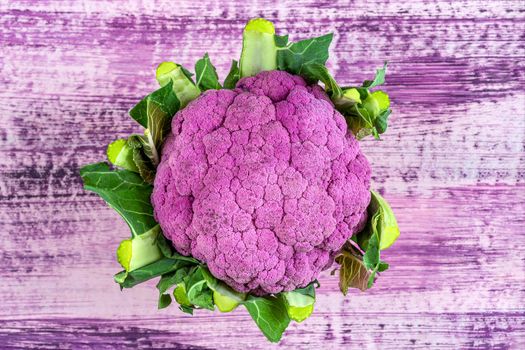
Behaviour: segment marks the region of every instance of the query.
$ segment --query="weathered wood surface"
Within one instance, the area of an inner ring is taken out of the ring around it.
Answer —
[[[0,5],[0,152],[0,347],[83,348],[288,348],[447,349],[472,348],[525,349],[525,5],[518,1],[258,1],[252,2],[146,2],[2,1]],[[230,59],[239,55],[242,26],[249,18],[262,15],[275,21],[281,31],[293,33],[293,38],[332,31],[337,33],[330,62],[338,80],[350,83],[369,78],[385,58],[390,63],[387,88],[395,103],[391,126],[382,142],[367,141],[362,144],[373,166],[375,187],[384,190],[398,217],[403,236],[385,255],[392,267],[368,294],[353,293],[345,299],[337,292],[337,280],[324,274],[315,315],[302,324],[291,326],[279,345],[269,345],[243,310],[228,315],[200,313],[193,317],[182,314],[175,308],[157,311],[154,282],[121,293],[111,278],[118,268],[113,255],[117,243],[128,234],[126,225],[93,194],[83,192],[78,174],[78,166],[103,159],[105,145],[115,138],[139,130],[125,114],[138,98],[155,88],[154,67],[163,60],[173,59],[189,67],[207,50],[224,77]]]

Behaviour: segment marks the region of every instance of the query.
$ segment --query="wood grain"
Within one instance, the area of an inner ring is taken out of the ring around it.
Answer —
[[[0,2],[0,101],[2,108],[0,134],[0,348],[172,348],[189,349],[234,348],[271,348],[460,349],[525,349],[525,6],[519,1],[285,1],[261,1],[220,3],[141,1],[16,1]],[[302,324],[291,326],[280,345],[269,345],[242,309],[228,315],[201,313],[190,317],[173,308],[157,311],[154,282],[121,293],[111,279],[118,268],[113,255],[118,242],[129,234],[126,225],[96,196],[82,190],[77,168],[83,164],[103,160],[106,143],[140,129],[125,114],[138,99],[155,88],[154,67],[163,60],[175,60],[189,67],[207,50],[222,77],[240,50],[242,27],[249,17],[263,16],[275,21],[277,29],[298,38],[334,31],[336,35],[329,64],[339,81],[356,84],[370,77],[385,59],[390,63],[386,88],[392,97],[394,113],[383,142],[365,141],[362,146],[372,164],[374,183],[392,204],[402,231],[401,239],[384,255],[392,267],[367,294],[354,292],[345,299],[338,292],[335,277],[323,274],[315,314]]]

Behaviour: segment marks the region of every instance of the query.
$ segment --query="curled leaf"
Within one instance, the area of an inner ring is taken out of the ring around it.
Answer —
[[[341,292],[345,295],[347,294],[349,288],[356,288],[365,291],[368,287],[368,283],[371,273],[364,263],[361,257],[358,256],[347,250],[343,250],[340,255],[336,257],[336,262],[340,265],[339,285]]]
[[[230,312],[234,310],[240,303],[240,302],[220,293],[221,292],[215,291],[213,291],[213,301],[217,307],[221,312]]]
[[[315,288],[314,283],[312,283],[304,288],[297,289],[293,291],[285,292],[280,293],[284,299],[289,318],[297,322],[301,322],[308,318],[312,313],[314,308],[315,300]]]
[[[287,312],[285,304],[282,298],[278,298],[273,296],[259,297],[248,295],[247,299],[243,303],[252,318],[269,341],[274,342],[278,342],[281,338],[283,333],[289,325],[290,319]]]
[[[129,146],[126,139],[118,139],[108,145],[107,152],[107,156],[109,161],[114,165],[121,168],[132,171],[138,172],[138,168],[133,160],[133,150]]]
[[[378,249],[383,250],[388,248],[396,241],[400,234],[400,231],[394,214],[391,208],[384,198],[377,191],[371,191],[371,200],[367,209],[367,213],[369,218],[365,227],[357,236],[357,242],[362,249],[368,250],[371,238],[376,236],[379,242]]]
[[[186,290],[184,282],[180,282],[174,290],[173,294],[175,299],[180,306],[189,307],[193,308],[193,304],[189,301]]]
[[[147,183],[153,184],[155,177],[156,171],[156,167],[152,159],[153,157],[153,153],[151,145],[146,137],[141,135],[133,135],[128,138],[128,144],[132,152],[132,158],[134,163],[137,168],[140,175]]]
[[[158,223],[154,220],[153,213],[153,208],[150,202],[150,198],[153,187],[142,179],[137,173],[126,170],[112,170],[107,163],[97,163],[85,166],[80,169],[80,174],[84,184],[85,189],[95,192],[106,201],[108,205],[115,209],[123,218],[129,226],[133,237],[134,236],[141,234],[153,228]]]
[[[211,310],[214,310],[213,296],[213,292],[208,286],[206,280],[203,275],[202,271],[200,267],[195,267],[184,279],[185,288],[187,297],[190,303],[197,306]]]

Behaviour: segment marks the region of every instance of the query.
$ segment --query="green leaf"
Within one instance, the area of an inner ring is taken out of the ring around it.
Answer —
[[[161,294],[158,301],[158,309],[162,309],[167,307],[171,304],[172,300],[170,295],[168,294]]]
[[[184,266],[172,272],[167,273],[162,275],[159,281],[156,286],[159,291],[159,308],[161,308],[161,305],[165,305],[166,308],[171,302],[171,296],[166,293],[172,286],[178,285],[184,289],[183,280],[188,274],[191,269],[189,266]],[[174,290],[174,296],[176,301],[181,305],[180,294],[180,289],[178,294]],[[167,300],[169,296],[169,303],[165,304]]]
[[[213,299],[212,290],[208,288],[206,280],[203,275],[200,267],[195,267],[191,273],[184,279],[184,283],[186,287],[186,292],[189,302],[194,305],[211,310],[214,310],[214,306]]]
[[[182,66],[180,66],[180,68],[182,72],[188,81],[194,85],[196,85],[195,84],[192,78],[193,74],[188,70]],[[175,90],[176,94],[178,93]],[[163,85],[162,83],[161,85]]]
[[[391,208],[384,198],[377,192],[371,191],[373,197],[377,202],[381,215],[379,222],[378,220],[377,229],[379,234],[380,240],[380,249],[383,250],[388,248],[396,241],[400,234],[400,232],[397,221],[393,212]]]
[[[180,305],[179,308],[182,312],[187,313],[191,315],[193,315],[193,313],[194,307],[182,305]]]
[[[183,282],[184,278],[189,274],[191,268],[188,266],[184,266],[176,270],[169,273],[163,274],[160,279],[156,286],[160,294],[162,294],[169,290],[172,287],[182,282]]]
[[[223,85],[225,89],[234,89],[237,83],[240,78],[240,72],[238,67],[238,63],[236,60],[232,60],[232,63],[228,74],[225,80]]]
[[[347,294],[349,288],[356,288],[365,291],[368,287],[368,281],[371,274],[360,257],[347,250],[343,249],[340,255],[335,258],[336,262],[341,265],[339,273],[339,285],[341,292],[345,295]]]
[[[287,35],[282,36],[276,35],[275,34],[274,39],[275,43],[278,48],[285,48],[288,44],[288,42],[289,36]]]
[[[378,272],[382,272],[387,270],[389,268],[389,264],[383,261],[382,260],[379,264],[378,268]]]
[[[180,306],[182,311],[187,312],[186,310],[187,308],[191,309],[190,315],[194,313],[193,312],[194,307],[188,299],[184,283],[182,282],[178,284],[173,293],[175,298],[177,302]]]
[[[183,260],[163,258],[153,263],[127,273],[124,271],[115,275],[115,281],[120,284],[121,288],[131,288],[138,284],[142,283],[151,279],[176,270],[182,267],[186,267],[189,263]]]
[[[191,73],[180,65],[172,62],[162,62],[157,68],[156,73],[156,77],[159,84],[164,87],[171,82],[172,84],[172,90],[180,102],[180,108],[184,108],[187,104],[197,98],[201,93],[198,87],[194,83],[191,78]]]
[[[147,144],[149,145],[150,151],[149,157],[155,165],[158,165],[160,161],[160,149],[165,138],[171,130],[171,121],[174,114],[169,114],[163,111],[160,106],[153,102],[150,102],[148,106],[148,127],[145,132],[144,139],[147,139]]]
[[[363,87],[370,88],[384,84],[385,80],[386,70],[387,66],[387,62],[385,62],[383,68],[377,70],[375,76],[373,80],[365,80],[362,85]]]
[[[138,169],[133,160],[133,151],[127,144],[127,139],[118,139],[108,145],[107,152],[107,156],[109,161],[114,165],[121,168],[135,172],[138,172]]]
[[[173,82],[169,81],[166,85],[157,90],[151,94],[145,97],[134,107],[129,112],[130,116],[143,126],[149,129],[150,115],[157,117],[156,114],[160,112],[170,118],[177,112],[181,105],[179,100],[173,90]]]
[[[156,167],[160,161],[160,151],[164,140],[171,130],[171,122],[174,114],[180,107],[179,101],[172,90],[172,83],[171,80],[168,84],[147,97],[136,106],[130,113],[143,123],[144,115],[146,120],[146,129],[143,135],[133,135],[128,138],[127,144],[132,153],[132,159],[139,173],[144,180],[149,183],[153,183],[155,177]]]
[[[213,292],[213,300],[218,309],[222,312],[229,312],[236,308],[238,305],[244,301],[246,297],[246,293],[241,293],[234,290],[223,282],[215,278],[206,267],[202,266],[200,268],[203,276],[206,281],[208,286]]]
[[[379,244],[379,249],[383,250],[388,248],[396,241],[400,234],[399,228],[394,214],[391,208],[383,197],[377,191],[371,191],[371,198],[370,203],[367,209],[368,218],[369,218],[365,227],[357,236],[357,242],[362,249],[368,250],[369,242],[370,238],[375,234],[378,238]]]
[[[294,303],[291,303],[296,306],[303,306],[311,304],[311,300],[314,299],[315,301],[315,285],[319,282],[315,281],[303,288],[298,288],[290,292],[283,292],[283,294],[291,293],[295,294],[289,298],[287,299],[291,300],[296,297],[300,297],[296,299]],[[308,297],[305,299],[299,298],[301,297],[299,296],[303,296]]]
[[[179,254],[174,252],[174,250],[171,245],[166,238],[165,238],[162,234],[157,241],[157,244],[163,255],[168,258],[173,258],[173,254],[179,255]],[[195,260],[196,264],[197,263],[199,261]]]
[[[202,91],[213,89],[220,89],[221,86],[218,80],[218,76],[215,68],[211,62],[209,58],[208,53],[206,53],[202,59],[198,60],[195,66],[196,78],[196,84],[198,88]]]
[[[194,265],[199,265],[200,263],[198,260],[190,256],[184,256],[176,252],[168,241],[163,235],[159,235],[157,240],[157,244],[163,255],[168,258],[181,260],[186,261]]]
[[[160,236],[157,242],[158,245],[162,254],[167,258],[180,257],[183,255],[181,255],[174,250],[171,245],[168,241],[165,236]],[[198,264],[198,262],[196,259],[190,258],[193,259],[196,264]]]
[[[252,76],[262,71],[268,71],[277,69],[277,49],[274,37],[275,29],[272,23],[262,18],[257,18],[249,21],[245,27],[243,34],[243,44],[240,62],[240,77]]]
[[[126,280],[128,276],[128,272],[124,270],[114,275],[114,281],[120,285],[121,285],[121,290],[123,289],[122,285]]]
[[[320,80],[325,86],[325,90],[332,100],[336,100],[340,98],[343,94],[342,90],[334,79],[331,75],[328,70],[323,64],[315,63],[310,63],[303,65],[301,74],[306,80],[312,83],[316,83]]]
[[[146,97],[139,102],[129,111],[129,115],[136,121],[141,125],[146,128],[147,126],[147,102]]]
[[[153,189],[151,185],[145,182],[137,173],[126,170],[111,170],[107,163],[98,163],[85,166],[80,169],[80,174],[84,184],[84,188],[97,193],[115,210],[120,214],[129,226],[133,237],[150,230],[157,224],[153,216],[153,208],[150,201],[150,197]]]
[[[140,112],[141,115],[146,114],[147,123],[146,124],[147,128],[143,136],[135,136],[140,143],[145,154],[152,162],[156,166],[160,161],[160,149],[164,139],[171,130],[171,121],[173,116],[180,107],[180,103],[172,89],[172,82],[169,83],[146,98],[146,104],[141,107],[145,107],[145,111]]]
[[[246,293],[241,293],[234,290],[223,282],[215,278],[207,268],[201,265],[200,269],[203,276],[207,283],[207,284],[210,289],[239,302],[242,302],[246,297]]]
[[[343,95],[332,97],[334,104],[338,111],[344,115],[347,122],[348,127],[356,137],[359,140],[369,135],[373,135],[377,139],[379,139],[379,135],[385,132],[387,128],[387,119],[391,112],[389,108],[390,104],[389,96],[384,92],[379,90],[370,93],[369,88],[374,87],[383,83],[386,71],[386,62],[385,67],[377,72],[375,79],[372,81],[365,81],[361,87],[343,87]]]
[[[358,109],[358,105],[362,103],[361,97],[361,93],[358,88],[341,88],[342,94],[339,95],[339,97],[335,96],[331,98],[333,103],[336,109],[342,113],[345,117],[347,124],[348,128],[356,135],[363,128],[367,127],[368,123],[364,116],[361,116]]]
[[[340,102],[345,100],[345,97],[334,102],[339,111],[343,114],[347,123],[348,127],[356,137],[359,140],[367,136],[375,133],[374,120],[372,115],[368,111],[361,103],[350,103]]]
[[[289,325],[290,319],[287,312],[286,307],[282,298],[278,298],[273,296],[259,297],[248,295],[244,305],[259,328],[270,342],[278,342],[281,338],[283,333]]]
[[[368,95],[360,105],[359,103],[359,107],[364,109],[370,117],[370,123],[376,124],[378,117],[387,111],[390,105],[390,103],[388,95],[382,91],[378,90],[368,94]],[[386,124],[386,118],[384,120]],[[386,130],[386,125],[384,127]]]
[[[141,177],[148,183],[153,184],[154,182],[156,171],[156,167],[151,158],[149,157],[153,157],[153,152],[149,144],[148,139],[141,135],[131,135],[128,139],[128,144],[132,152],[133,156],[133,160],[136,166]]]
[[[343,92],[343,97],[350,102],[354,104],[357,103],[361,103],[361,94],[357,88],[352,88],[348,89],[345,89]]]
[[[368,219],[364,229],[352,238],[365,253],[361,260],[360,256],[355,252],[350,243],[346,244],[340,255],[335,259],[341,265],[340,274],[340,288],[345,295],[349,287],[357,286],[356,287],[363,290],[372,286],[376,278],[376,273],[385,271],[389,268],[389,264],[380,260],[380,250],[390,247],[399,235],[399,229],[394,215],[390,207],[383,198],[376,191],[371,191],[371,200],[367,210]]]
[[[375,268],[372,272],[368,280],[367,284],[367,288],[371,288],[372,287],[374,283],[376,278],[377,268]]]
[[[310,283],[307,287],[287,292],[282,292],[281,294],[284,300],[289,317],[297,322],[301,322],[308,318],[313,311],[314,306],[315,302],[315,288],[314,283]]]
[[[380,134],[384,133],[387,129],[387,120],[389,116],[391,113],[391,109],[386,109],[388,110],[383,111],[376,119],[374,123],[375,127],[379,134]]]
[[[377,102],[379,111],[383,111],[387,110],[390,106],[390,101],[389,97],[384,91],[379,90],[372,92],[370,95],[374,97],[374,98]]]
[[[240,303],[240,302],[222,294],[216,291],[213,291],[213,301],[219,310],[220,311],[224,313],[233,311]]]
[[[334,35],[330,33],[319,37],[303,40],[284,47],[280,47],[277,52],[277,66],[279,70],[284,70],[290,73],[295,74],[302,75],[304,65],[311,64],[317,64],[324,66],[329,56],[329,47]],[[277,38],[278,44],[282,44],[281,40]]]
[[[368,242],[368,246],[364,255],[363,259],[365,266],[369,269],[375,269],[378,264],[380,260],[379,243],[379,238],[377,232],[373,232]]]
[[[385,262],[381,261],[379,261],[377,265],[374,267],[368,280],[368,284],[367,285],[370,289],[375,281],[377,273],[380,272],[387,270],[389,266],[389,264]]]

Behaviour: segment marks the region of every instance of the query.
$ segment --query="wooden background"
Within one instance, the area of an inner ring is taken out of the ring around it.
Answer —
[[[411,349],[525,349],[525,4],[517,1],[304,1],[182,1],[86,2],[64,1],[2,1],[0,12],[0,348],[23,347],[60,348],[174,348],[187,349],[236,348]],[[125,113],[139,98],[155,89],[154,68],[162,60],[174,60],[189,67],[207,50],[223,78],[231,60],[240,54],[242,28],[247,19],[260,15],[275,21],[277,29],[297,39],[332,31],[336,33],[330,64],[339,82],[358,83],[371,76],[384,60],[389,60],[387,92],[392,96],[394,113],[383,142],[365,141],[362,146],[373,166],[374,182],[394,207],[402,232],[399,242],[384,255],[392,267],[367,294],[355,292],[343,299],[338,291],[336,278],[323,274],[315,314],[301,325],[292,324],[279,345],[268,344],[244,310],[225,315],[199,312],[191,318],[173,307],[157,312],[154,282],[121,292],[111,276],[120,269],[113,255],[119,241],[129,235],[125,223],[95,195],[82,190],[77,168],[84,164],[103,160],[106,143],[140,129]]]

